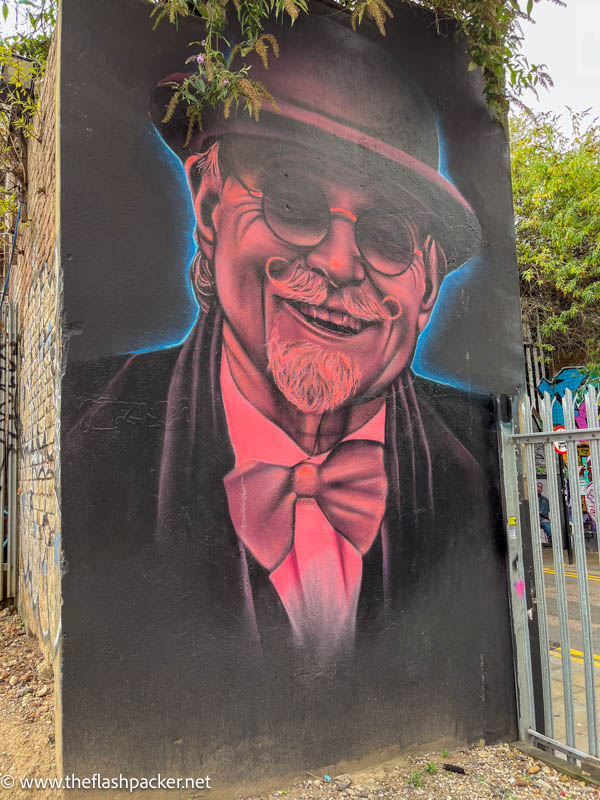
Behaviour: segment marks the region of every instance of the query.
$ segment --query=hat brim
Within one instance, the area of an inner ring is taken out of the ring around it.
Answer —
[[[445,252],[448,272],[465,264],[479,249],[481,242],[480,225],[470,205],[454,185],[437,171],[403,151],[332,118],[284,100],[276,99],[279,109],[277,113],[270,105],[263,107],[258,124],[245,112],[239,111],[226,120],[220,110],[210,111],[203,121],[202,129],[195,132],[188,147],[184,147],[187,136],[188,121],[185,104],[181,103],[168,122],[164,122],[165,112],[173,93],[173,86],[166,83],[178,83],[185,76],[178,74],[165,79],[152,93],[149,111],[151,119],[164,141],[182,161],[202,150],[208,140],[231,135],[249,136],[291,143],[323,153],[334,161],[338,159],[352,165],[380,189],[385,183],[387,196],[396,193],[402,203],[410,202],[411,217],[427,235],[432,235]]]

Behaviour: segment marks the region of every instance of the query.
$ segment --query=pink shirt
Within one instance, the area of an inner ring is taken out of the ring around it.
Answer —
[[[356,614],[362,575],[362,555],[348,540],[333,528],[313,498],[301,497],[295,502],[294,539],[290,552],[270,574],[270,579],[285,608],[298,643],[315,649],[325,658],[341,648],[351,645],[354,637]],[[237,469],[250,460],[287,467],[292,467],[302,462],[320,464],[327,458],[328,452],[310,457],[278,426],[267,418],[245,399],[235,383],[223,352],[220,381],[230,439],[235,455]],[[370,440],[384,444],[385,438],[385,404],[365,425],[342,440]]]

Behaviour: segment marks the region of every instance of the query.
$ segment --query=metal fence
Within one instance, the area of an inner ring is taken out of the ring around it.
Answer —
[[[16,422],[17,402],[17,328],[16,309],[6,301],[0,308],[0,542],[1,546],[0,571],[0,600],[15,597],[17,592],[18,547],[17,536],[17,436]]]
[[[595,764],[599,756],[598,717],[595,670],[600,668],[600,656],[594,655],[594,629],[600,638],[600,542],[596,506],[600,485],[600,434],[598,395],[592,386],[583,397],[575,397],[567,390],[562,400],[563,427],[553,424],[553,399],[546,393],[537,412],[526,395],[513,402],[511,419],[500,424],[502,467],[509,562],[510,589],[516,662],[520,739],[565,755],[571,761],[588,761]],[[550,522],[541,528],[542,511]],[[549,532],[552,543],[544,542]],[[594,594],[590,603],[590,586]]]

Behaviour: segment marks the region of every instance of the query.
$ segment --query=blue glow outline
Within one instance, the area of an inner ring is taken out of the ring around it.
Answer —
[[[463,382],[451,375],[441,366],[435,368],[427,353],[434,351],[436,339],[440,337],[445,326],[444,316],[457,306],[456,297],[470,278],[471,273],[478,265],[479,256],[474,256],[472,259],[446,277],[442,284],[428,324],[418,338],[411,368],[414,373],[424,378],[441,384],[471,392],[484,392],[485,390],[476,384]],[[185,280],[191,308],[195,308],[192,321],[179,339],[147,345],[141,348],[123,351],[121,355],[135,355],[178,347],[184,343],[197,321],[201,311],[188,277],[189,266],[196,251],[196,244],[193,237],[195,218],[188,185],[183,167],[179,158],[161,137],[155,126],[151,125],[157,150],[157,158],[170,168],[176,188],[171,190],[174,195],[179,195],[189,218],[189,225],[182,219],[180,224],[182,229],[186,228],[192,231],[189,235],[189,246],[185,263]],[[446,143],[436,114],[435,119],[438,136],[438,170],[441,175],[453,184],[452,179],[448,172]]]
[[[171,340],[147,345],[139,349],[122,351],[119,355],[133,355],[179,347],[189,335],[197,321],[200,308],[188,277],[189,267],[197,248],[193,234],[195,227],[195,218],[189,188],[182,163],[179,158],[165,142],[155,127],[150,123],[151,129],[156,150],[156,159],[169,167],[173,177],[174,186],[169,193],[179,197],[184,214],[188,217],[189,225],[183,217],[180,222],[180,228],[190,231],[187,253],[183,261],[185,265],[183,275],[190,303],[190,316],[193,315],[192,322],[178,340]]]
[[[438,137],[438,171],[440,175],[450,182],[453,183],[452,179],[448,171],[447,152],[446,144],[440,123],[439,116],[440,115],[434,114],[434,118]]]
[[[414,373],[427,379],[446,385],[468,391],[480,393],[485,392],[485,388],[481,387],[476,381],[463,382],[452,376],[440,366],[436,369],[427,353],[435,350],[436,342],[440,337],[447,324],[445,317],[452,314],[458,305],[458,296],[464,286],[469,284],[473,271],[479,268],[480,255],[476,255],[471,259],[444,278],[428,323],[418,338],[417,345],[411,366]]]
[[[485,392],[483,388],[471,382],[465,383],[455,377],[451,379],[448,373],[442,368],[435,369],[426,354],[429,349],[434,349],[436,338],[439,338],[445,326],[444,316],[457,307],[457,298],[465,284],[469,283],[473,271],[479,267],[480,254],[477,254],[444,278],[428,324],[418,338],[417,344],[411,367],[415,374],[438,383],[472,392]],[[438,173],[455,186],[448,167],[446,140],[441,127],[439,115],[434,113],[438,139]]]

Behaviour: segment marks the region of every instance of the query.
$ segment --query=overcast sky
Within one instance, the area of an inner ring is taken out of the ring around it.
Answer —
[[[523,23],[525,39],[523,51],[532,64],[546,63],[555,86],[548,91],[540,90],[539,101],[531,92],[524,98],[525,102],[536,111],[564,112],[567,105],[577,111],[592,107],[592,116],[600,116],[600,0],[567,0],[567,8],[561,8],[549,0],[539,0],[531,14],[536,21],[535,25]]]

